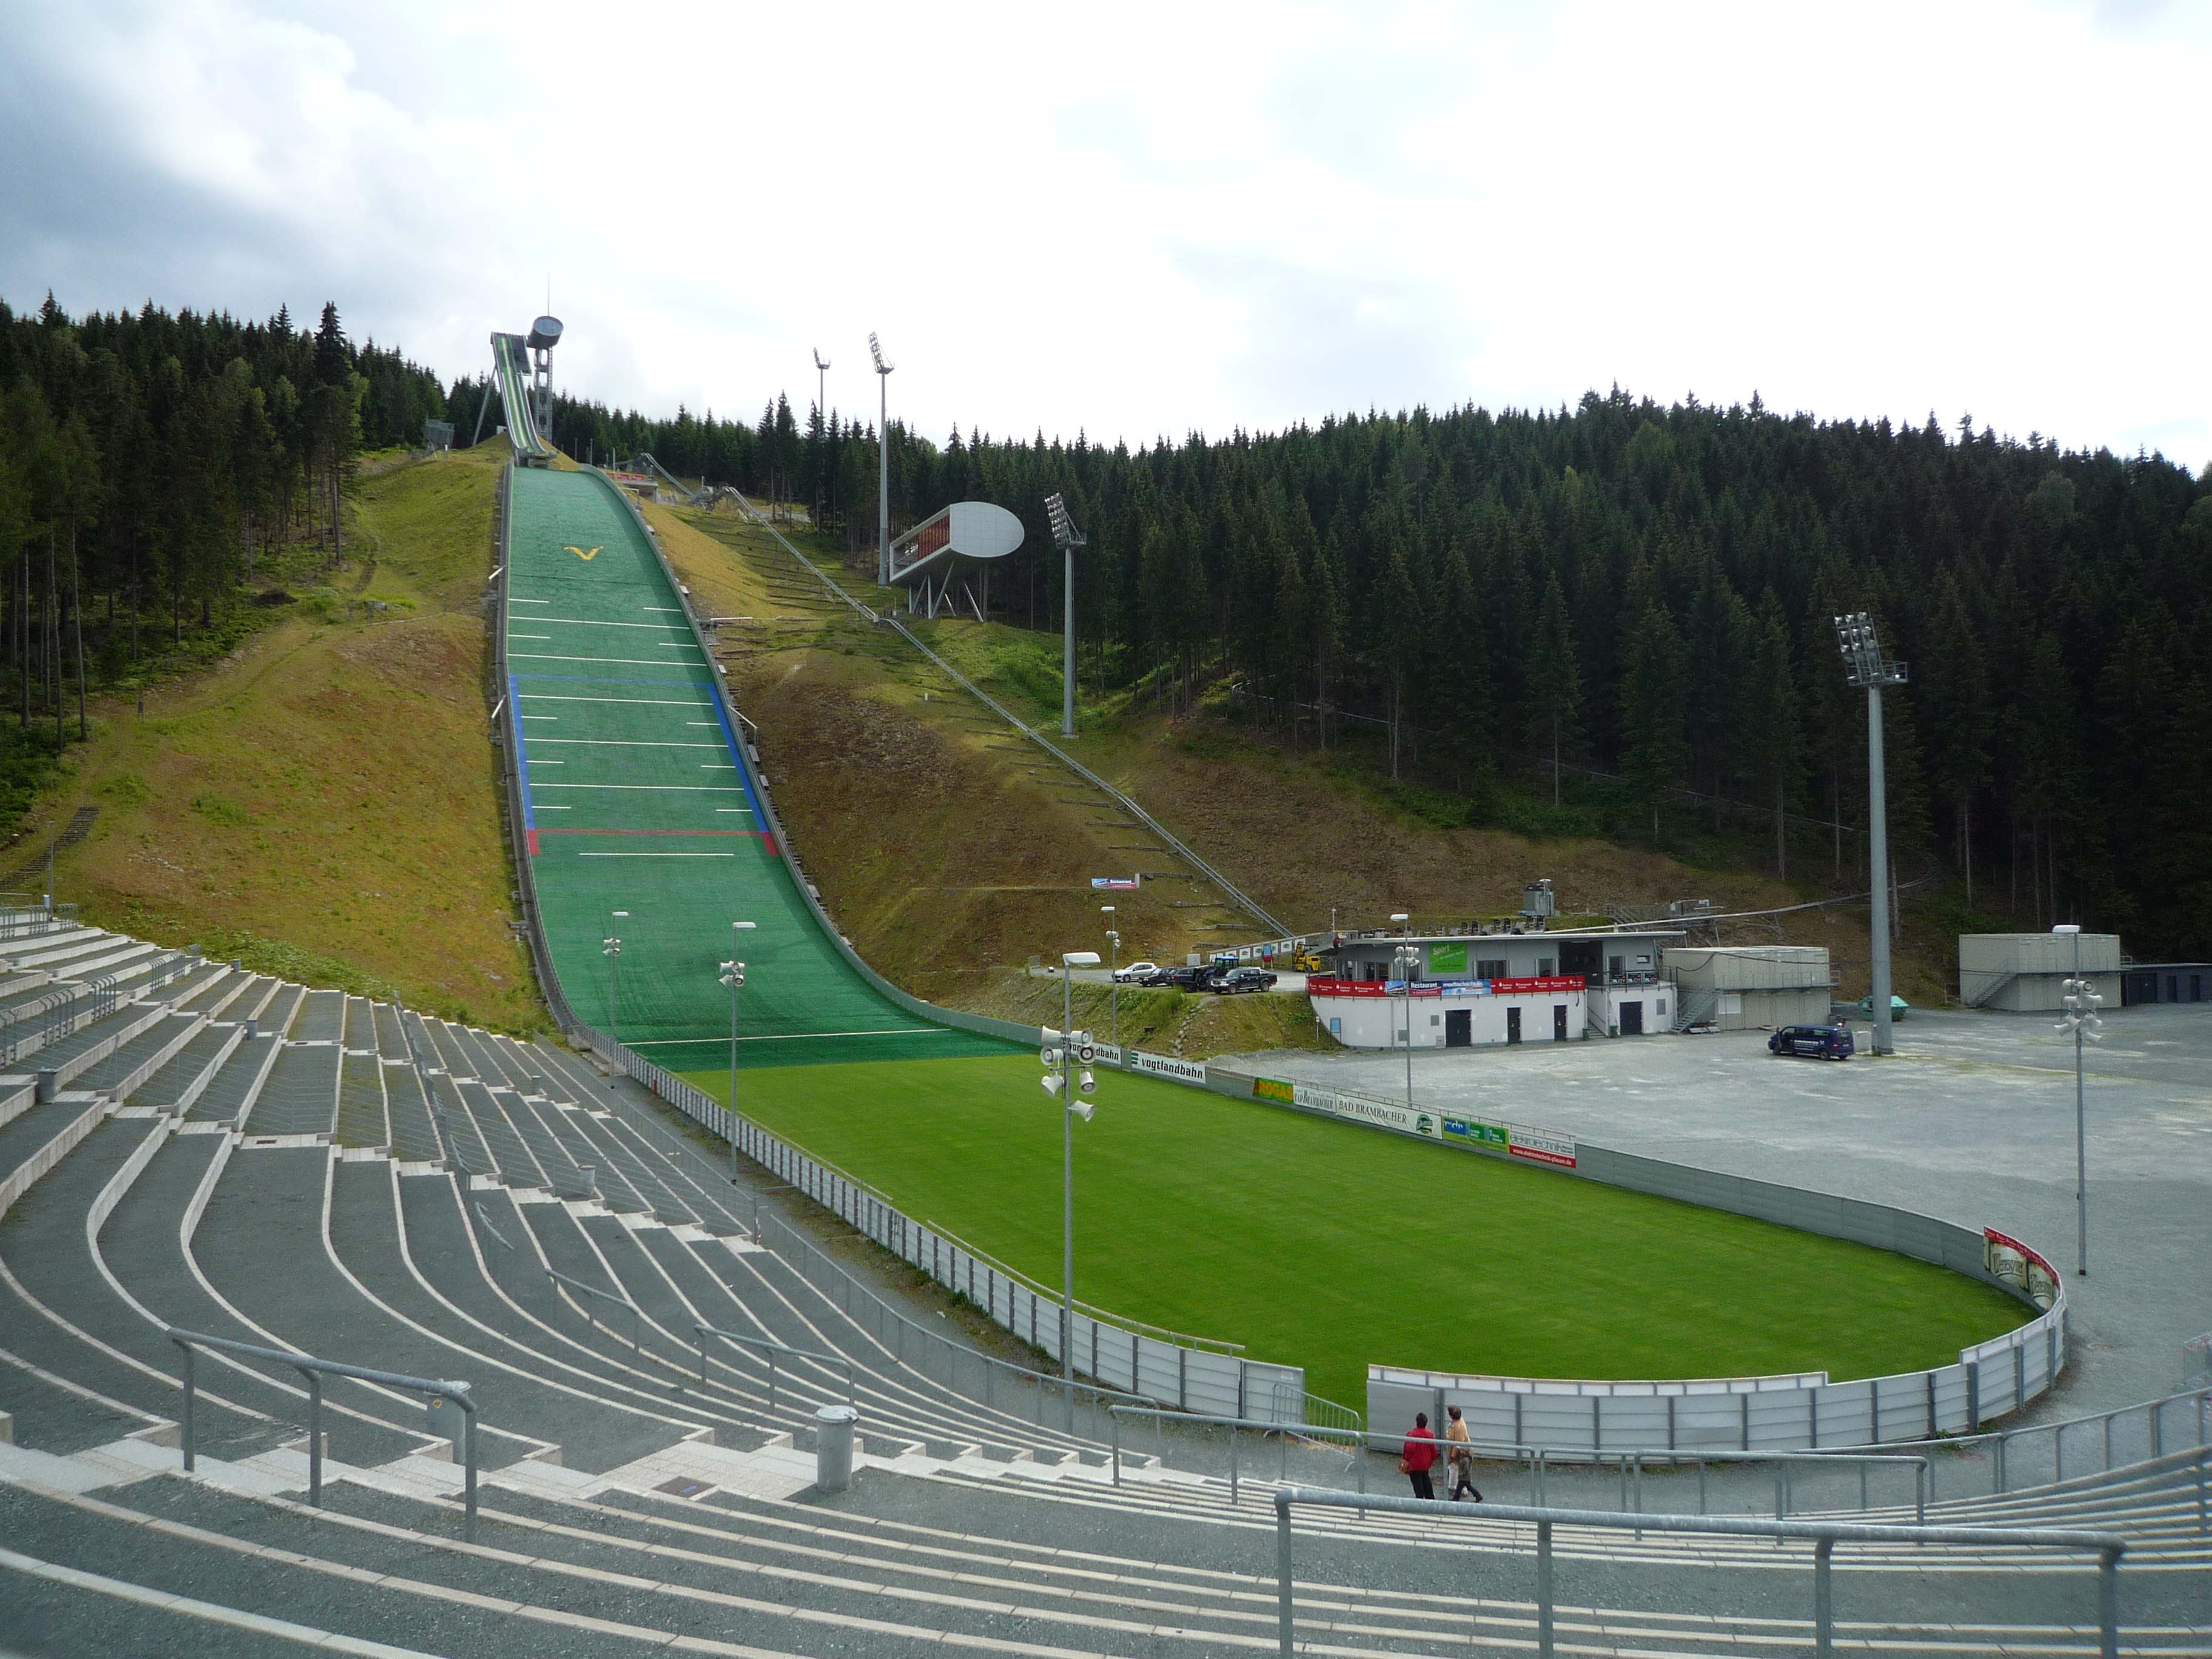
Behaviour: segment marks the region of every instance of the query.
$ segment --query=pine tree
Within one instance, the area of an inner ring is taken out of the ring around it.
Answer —
[[[1928,762],[1931,784],[1953,807],[1966,904],[1973,904],[1972,808],[1974,793],[1988,781],[1991,721],[1987,679],[1981,651],[1954,573],[1947,568],[1937,576],[1927,654],[1919,670],[1919,701],[1932,712]]]
[[[1621,722],[1626,743],[1620,769],[1650,815],[1654,846],[1659,843],[1661,802],[1679,786],[1687,754],[1685,730],[1686,674],[1680,636],[1663,605],[1649,605],[1630,632],[1624,655],[1620,694]]]
[[[1802,737],[1797,710],[1796,679],[1787,625],[1776,594],[1769,589],[1752,629],[1753,642],[1747,684],[1744,741],[1762,797],[1772,802],[1775,842],[1775,867],[1778,878],[1787,879],[1787,802],[1803,775]]]
[[[1564,592],[1555,570],[1548,573],[1542,605],[1528,660],[1528,702],[1536,729],[1531,735],[1548,746],[1553,787],[1553,807],[1559,806],[1563,744],[1574,738],[1582,691],[1574,638]]]

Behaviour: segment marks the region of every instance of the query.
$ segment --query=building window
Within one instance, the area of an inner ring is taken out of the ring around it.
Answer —
[[[1543,957],[1539,959],[1538,967],[1538,977],[1553,977],[1556,972],[1556,959],[1553,957]]]
[[[1329,1029],[1332,1036],[1340,1036],[1341,1030],[1341,1018],[1337,1017],[1332,1017],[1329,1021]]]
[[[1656,1002],[1655,1006],[1656,1016],[1664,1017],[1668,1012],[1666,1000],[1660,1000]]]
[[[1476,964],[1476,977],[1486,980],[1503,979],[1508,976],[1506,959],[1479,959]]]
[[[1440,1017],[1436,1015],[1431,1015],[1430,1021],[1431,1027],[1436,1027],[1441,1024]]]

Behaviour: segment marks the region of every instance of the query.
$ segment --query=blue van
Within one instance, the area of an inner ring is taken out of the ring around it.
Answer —
[[[1850,1027],[1843,1025],[1795,1025],[1778,1029],[1769,1038],[1769,1051],[1778,1055],[1848,1060],[1855,1052],[1855,1041]]]

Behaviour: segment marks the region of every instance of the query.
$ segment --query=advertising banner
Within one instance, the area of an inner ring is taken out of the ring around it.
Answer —
[[[1447,1116],[1443,1121],[1443,1137],[1447,1139],[1488,1146],[1503,1152],[1510,1149],[1509,1131],[1502,1126]]]
[[[1429,969],[1431,975],[1439,976],[1446,974],[1464,973],[1468,970],[1468,947],[1465,942],[1432,944],[1429,947]]]
[[[1140,886],[1139,878],[1133,877],[1129,878],[1094,878],[1090,880],[1094,890],[1136,890]]]
[[[1202,1085],[1206,1079],[1204,1062],[1130,1051],[1130,1069],[1142,1074],[1160,1077]]]
[[[1564,1168],[1575,1168],[1577,1164],[1577,1144],[1572,1138],[1526,1128],[1511,1125],[1508,1129],[1509,1139],[1508,1152],[1513,1156]]]
[[[1388,983],[1381,981],[1357,981],[1317,975],[1308,975],[1307,987],[1310,996],[1380,997],[1390,994]]]
[[[1299,1082],[1294,1085],[1294,1104],[1349,1121],[1379,1126],[1433,1139],[1439,1138],[1438,1117],[1430,1112],[1397,1103],[1343,1093]]]
[[[1253,1092],[1255,1097],[1288,1103],[1296,1103],[1295,1086],[1286,1082],[1265,1079],[1255,1079],[1253,1085]]]
[[[2059,1273],[2040,1254],[2008,1235],[1984,1227],[1985,1265],[1992,1274],[2019,1285],[2039,1306],[2047,1310],[2056,1299]]]

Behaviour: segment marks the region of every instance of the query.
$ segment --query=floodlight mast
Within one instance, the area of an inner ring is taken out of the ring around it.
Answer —
[[[1869,716],[1869,854],[1872,1053],[1893,1054],[1891,958],[1892,896],[1887,843],[1885,760],[1881,691],[1884,685],[1900,685],[1907,682],[1905,663],[1884,660],[1874,619],[1865,611],[1833,618],[1849,684],[1867,691]]]
[[[1048,496],[1046,503],[1052,535],[1064,556],[1064,596],[1063,736],[1075,736],[1074,720],[1076,676],[1073,550],[1087,544],[1087,538],[1077,530],[1059,492]]]
[[[875,370],[879,377],[879,503],[878,583],[888,586],[890,580],[889,532],[887,389],[888,377],[896,368],[885,361],[876,334],[872,331],[868,337]]]

